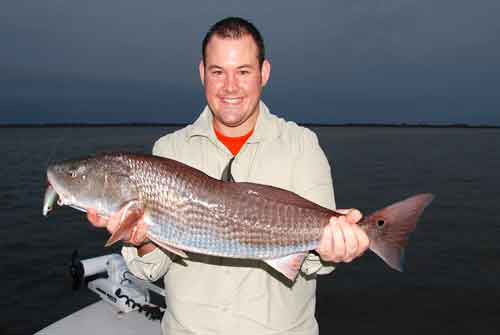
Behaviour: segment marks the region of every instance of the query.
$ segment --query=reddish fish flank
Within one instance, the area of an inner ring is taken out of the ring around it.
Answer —
[[[49,182],[44,208],[44,214],[55,199],[54,192],[58,195],[60,204],[82,209],[95,208],[101,215],[115,218],[120,221],[120,227],[111,237],[108,244],[128,238],[139,215],[148,226],[148,236],[160,246],[184,257],[188,256],[184,251],[227,257],[261,259],[288,277],[293,280],[298,272],[297,262],[301,262],[308,251],[316,248],[322,233],[330,218],[341,214],[318,205],[289,191],[266,185],[222,181],[212,178],[200,171],[174,160],[148,155],[121,153],[111,153],[66,162],[49,166],[47,174]],[[432,194],[420,194],[389,206],[366,217],[360,224],[370,238],[370,248],[381,257],[394,269],[402,270],[402,254],[409,234],[415,229],[416,223],[425,208],[433,199]]]

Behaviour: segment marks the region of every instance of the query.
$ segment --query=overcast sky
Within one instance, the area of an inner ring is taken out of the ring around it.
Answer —
[[[206,104],[197,72],[202,38],[210,25],[227,16],[241,16],[253,22],[262,32],[272,66],[271,78],[263,98],[274,113],[299,122],[406,122],[500,124],[500,0],[417,0],[255,1],[85,0],[1,0],[0,5],[0,122],[191,122]]]

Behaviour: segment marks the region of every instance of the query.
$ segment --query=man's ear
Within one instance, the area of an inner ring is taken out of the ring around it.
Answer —
[[[262,87],[264,87],[267,83],[269,79],[271,70],[271,65],[270,63],[266,58],[263,62],[261,69]]]
[[[205,68],[203,60],[200,60],[199,67],[199,73],[201,81],[203,86],[205,85]]]

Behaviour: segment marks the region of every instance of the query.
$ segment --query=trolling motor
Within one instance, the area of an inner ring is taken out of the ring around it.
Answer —
[[[72,286],[75,291],[81,287],[84,281],[90,290],[96,293],[100,298],[109,303],[122,312],[126,313],[134,310],[145,311],[150,314],[151,307],[146,307],[150,302],[150,290],[164,297],[164,291],[159,287],[149,282],[139,279],[129,272],[124,260],[122,256],[118,254],[112,254],[81,260],[79,258],[78,252],[75,250],[72,255],[69,271],[72,278]],[[108,276],[99,276],[105,272]],[[155,318],[153,314],[148,316]]]

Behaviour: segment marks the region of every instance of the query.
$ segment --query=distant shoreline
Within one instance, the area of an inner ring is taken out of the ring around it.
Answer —
[[[50,123],[24,124],[13,123],[11,124],[0,124],[0,128],[71,128],[104,127],[182,127],[188,125],[188,123]],[[453,124],[432,124],[388,123],[350,123],[328,124],[306,123],[297,123],[306,127],[377,127],[400,128],[451,128],[496,129],[500,129],[500,125],[473,125],[457,123]]]

